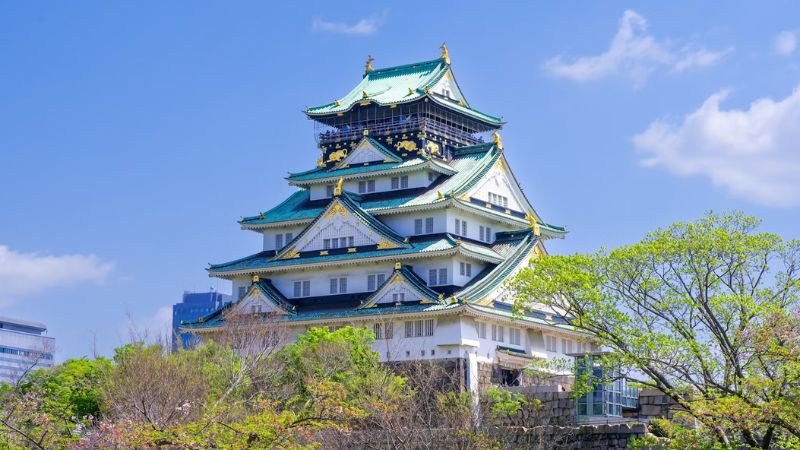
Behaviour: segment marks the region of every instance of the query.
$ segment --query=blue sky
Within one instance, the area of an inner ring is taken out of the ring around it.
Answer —
[[[548,221],[570,228],[567,240],[548,243],[551,254],[584,251],[636,241],[652,228],[701,216],[707,210],[741,209],[764,219],[764,228],[795,238],[800,217],[800,147],[800,6],[793,2],[702,4],[694,2],[588,2],[565,7],[561,2],[465,7],[463,2],[346,3],[340,2],[293,3],[289,2],[5,2],[0,5],[0,289],[0,314],[45,322],[58,341],[58,359],[109,351],[126,340],[129,317],[141,328],[158,328],[183,290],[228,289],[226,283],[207,278],[205,266],[258,251],[259,235],[238,230],[237,218],[268,209],[292,191],[283,178],[287,172],[312,168],[317,157],[312,125],[301,112],[305,106],[328,102],[345,93],[359,80],[368,53],[378,68],[435,58],[446,40],[459,82],[473,106],[508,121],[502,133],[507,155],[530,200]]]

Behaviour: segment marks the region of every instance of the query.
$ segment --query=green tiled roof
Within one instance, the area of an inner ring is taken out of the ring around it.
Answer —
[[[289,303],[284,295],[272,285],[271,280],[259,280],[259,282],[254,284],[264,297],[271,301],[276,306],[289,314],[294,314],[294,307]]]
[[[367,100],[380,105],[388,105],[406,103],[417,100],[427,96],[443,106],[482,121],[497,125],[502,125],[501,119],[443,99],[437,99],[437,96],[428,94],[428,89],[432,88],[451,68],[442,58],[429,61],[375,70],[366,73],[360,82],[345,96],[333,102],[308,108],[305,113],[310,117],[323,116],[348,111],[355,105]]]
[[[448,233],[442,237],[435,235],[427,239],[423,236],[416,241],[405,244],[399,248],[378,250],[375,246],[359,247],[357,252],[337,252],[331,251],[326,255],[311,255],[285,259],[277,259],[273,251],[263,251],[250,256],[229,262],[210,265],[207,270],[213,275],[222,276],[235,273],[253,273],[269,269],[302,265],[325,264],[363,259],[388,257],[401,259],[408,256],[422,253],[451,252],[458,251],[465,255],[494,264],[501,262],[503,258],[491,249],[476,244],[460,242]]]
[[[290,174],[286,179],[292,184],[304,185],[313,182],[321,183],[327,181],[334,181],[341,177],[347,178],[349,176],[359,174],[371,174],[376,172],[415,169],[415,168],[422,169],[430,166],[437,169],[442,172],[454,173],[446,164],[438,163],[420,158],[414,158],[405,161],[397,162],[392,162],[372,163],[368,165],[362,165],[331,169],[319,168],[303,172]]]
[[[452,159],[446,165],[456,173],[422,194],[415,191],[406,195],[390,196],[386,198],[366,199],[360,202],[360,207],[371,213],[389,209],[417,206],[447,201],[445,198],[439,198],[439,193],[462,192],[461,185],[477,182],[473,179],[480,176],[487,171],[500,155],[491,143],[456,150]],[[246,217],[240,221],[244,227],[300,220],[309,220],[318,216],[327,207],[327,202],[310,201],[309,190],[299,190],[277,206],[261,215]],[[323,169],[316,169],[300,174],[294,174],[289,177],[302,176],[308,179],[328,173]],[[344,171],[363,169],[380,165],[336,170],[337,175],[341,176]],[[412,164],[413,159],[399,164],[400,166]],[[399,167],[388,162],[385,167]]]

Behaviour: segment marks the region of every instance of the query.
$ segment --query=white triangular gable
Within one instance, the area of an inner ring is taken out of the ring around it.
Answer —
[[[416,290],[410,288],[400,277],[394,279],[376,294],[374,298],[374,305],[383,304],[393,304],[399,302],[420,301],[422,299]]]
[[[530,208],[524,195],[509,171],[504,161],[501,157],[481,180],[465,195],[491,204],[501,204],[510,210],[521,212],[527,212]]]
[[[284,313],[284,311],[278,309],[275,304],[265,297],[261,291],[257,287],[253,286],[247,294],[240,300],[236,303],[235,310],[235,314],[243,314],[262,313],[266,314],[271,313]]]
[[[451,70],[448,70],[435,85],[431,88],[431,92],[441,95],[456,101],[465,102],[463,94],[453,78]]]
[[[336,248],[378,245],[384,242],[385,238],[366,225],[361,220],[338,202],[325,212],[322,217],[306,230],[295,248],[297,252],[325,250],[325,239],[329,241],[329,247],[335,247],[330,243],[333,239],[337,240]]]
[[[375,147],[374,143],[367,138],[363,138],[359,143],[336,167],[356,164],[360,164],[370,162],[383,162],[400,161],[400,158],[390,158],[386,153]]]

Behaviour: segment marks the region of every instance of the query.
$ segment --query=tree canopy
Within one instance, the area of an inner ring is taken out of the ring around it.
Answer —
[[[594,253],[539,258],[512,281],[518,311],[545,304],[570,321],[575,328],[591,334],[607,350],[606,363],[622,367],[626,376],[665,392],[702,426],[693,432],[681,434],[683,443],[690,438],[726,446],[744,445],[767,449],[779,442],[782,448],[797,444],[800,433],[800,326],[798,315],[800,242],[758,230],[760,220],[737,212],[723,215],[709,214],[695,222],[679,223],[651,232],[640,242]]]

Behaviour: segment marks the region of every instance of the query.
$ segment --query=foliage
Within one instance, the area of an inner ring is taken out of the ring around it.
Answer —
[[[516,291],[518,312],[540,303],[559,311],[574,327],[595,336],[611,354],[604,357],[604,364],[625,369],[627,376],[666,393],[701,425],[702,438],[717,445],[765,448],[800,437],[800,319],[798,315],[800,244],[770,233],[757,232],[758,219],[738,213],[722,215],[709,214],[696,222],[680,223],[653,232],[638,243],[598,253],[543,257],[521,272],[510,285]],[[672,439],[707,448],[689,438],[694,435],[674,431]]]

